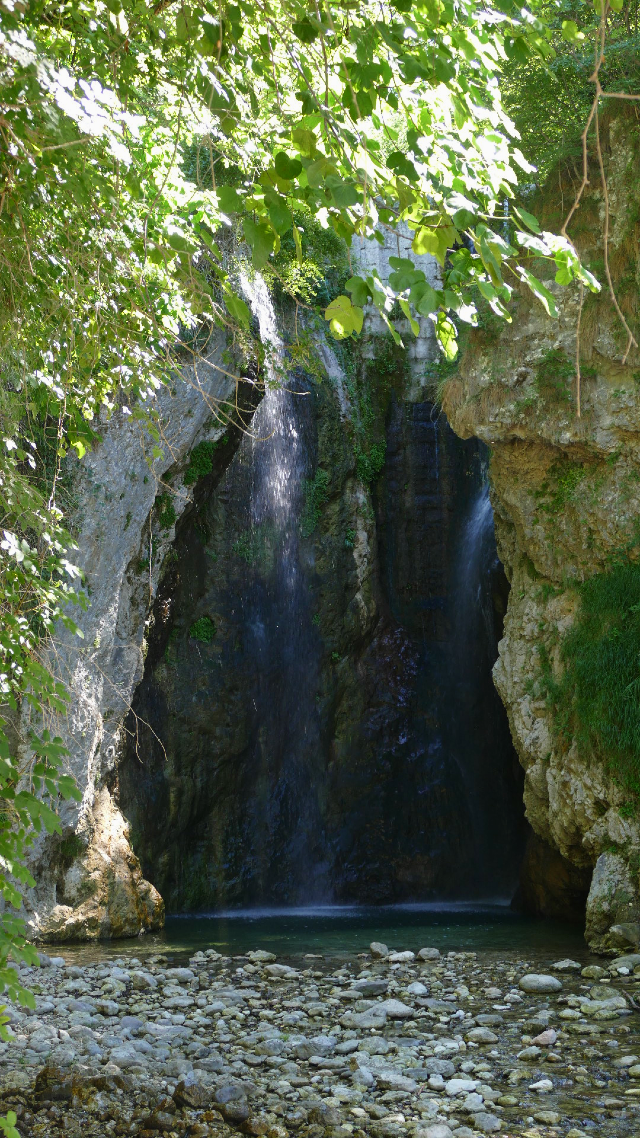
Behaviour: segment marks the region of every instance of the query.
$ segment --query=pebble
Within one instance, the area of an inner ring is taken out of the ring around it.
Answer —
[[[22,983],[38,985],[35,1011],[9,1007],[13,1043],[0,1043],[0,1113],[16,1110],[21,1138],[120,1138],[230,1138],[237,1133],[262,1138],[471,1138],[500,1133],[511,1138],[551,1138],[559,1125],[564,1137],[637,1138],[640,1127],[640,1023],[624,992],[639,997],[640,978],[626,956],[606,966],[496,954],[389,947],[374,942],[368,954],[280,959],[260,948],[233,959],[211,949],[191,955],[131,954],[82,965],[70,960],[19,973]]]

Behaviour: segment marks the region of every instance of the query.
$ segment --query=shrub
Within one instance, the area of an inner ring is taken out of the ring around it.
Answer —
[[[162,529],[169,529],[176,522],[176,513],[171,496],[167,493],[163,493],[156,498],[156,507],[158,511],[158,518],[159,524]]]
[[[183,480],[185,485],[190,485],[212,472],[213,466],[213,455],[219,444],[229,441],[226,434],[221,439],[216,441],[206,440],[198,444],[191,452],[189,456],[189,464],[185,471]]]
[[[357,450],[356,455],[356,472],[359,479],[367,485],[371,485],[379,475],[384,466],[386,453],[386,439],[381,441],[372,443],[368,453],[361,450]]]

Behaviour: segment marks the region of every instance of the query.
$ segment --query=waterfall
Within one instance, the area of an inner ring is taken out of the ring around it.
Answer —
[[[487,649],[492,658],[490,664],[494,662],[497,649],[491,593],[491,573],[498,565],[494,533],[493,511],[491,506],[488,481],[484,481],[473,502],[461,538],[458,558],[457,621],[458,630],[467,638],[475,632],[479,623],[483,622]]]
[[[294,599],[297,575],[297,534],[302,504],[303,480],[307,471],[308,459],[301,435],[300,400],[304,398],[288,380],[284,371],[284,346],[278,331],[276,314],[264,279],[258,273],[251,280],[244,272],[241,276],[241,286],[258,324],[261,342],[265,351],[265,394],[254,415],[251,432],[251,447],[254,478],[251,500],[251,524],[254,531],[262,527],[272,530],[282,559],[283,581]]]
[[[267,864],[267,854],[256,868],[263,899],[269,900],[270,888],[290,885],[289,902],[326,900],[328,895],[323,879],[322,824],[315,790],[318,780],[314,773],[320,730],[317,706],[319,649],[318,635],[312,623],[308,587],[301,563],[300,539],[305,480],[310,472],[309,439],[312,425],[309,394],[285,369],[285,351],[269,291],[261,275],[241,275],[241,286],[256,320],[265,354],[265,394],[253,417],[251,432],[241,446],[241,460],[248,479],[247,579],[240,599],[250,640],[249,652],[257,672],[254,690],[254,758],[265,791],[254,818],[266,837],[277,835],[278,865]],[[296,893],[301,877],[306,878],[304,898]]]
[[[499,699],[490,677],[498,652],[497,618],[494,603],[494,585],[501,571],[495,541],[493,516],[486,470],[481,469],[481,482],[473,498],[458,541],[453,600],[452,672],[454,683],[456,713],[452,733],[452,754],[459,768],[466,796],[477,866],[477,889],[489,882],[509,896],[517,879],[517,866],[511,865],[504,851],[511,846],[508,800],[504,775],[496,764],[496,755],[509,752],[508,733]],[[490,737],[486,728],[492,723],[499,725],[489,750],[479,745],[480,739]]]

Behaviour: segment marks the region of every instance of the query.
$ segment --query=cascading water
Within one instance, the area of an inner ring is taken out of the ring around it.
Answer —
[[[330,895],[323,877],[322,828],[312,774],[320,730],[315,699],[318,683],[318,640],[311,622],[308,592],[300,562],[300,529],[304,500],[304,481],[309,471],[307,395],[283,368],[284,348],[271,298],[262,276],[242,274],[241,285],[257,323],[265,355],[265,394],[253,418],[250,435],[242,444],[240,458],[248,472],[250,482],[247,539],[248,560],[259,570],[251,575],[240,599],[258,673],[254,696],[255,761],[262,768],[260,781],[265,791],[255,817],[257,832],[261,826],[279,848],[279,868],[268,864],[265,842],[258,872],[260,896],[269,896],[269,883],[278,875],[291,880],[287,900],[298,901],[303,880],[305,900],[324,900]]]
[[[496,609],[496,589],[505,580],[497,553],[486,463],[481,462],[480,484],[472,501],[459,538],[453,598],[453,632],[451,647],[453,698],[456,711],[450,734],[451,753],[459,768],[468,802],[480,886],[485,880],[509,896],[518,880],[519,858],[507,855],[520,850],[519,833],[520,819],[510,805],[506,775],[513,763],[513,751],[504,712],[491,679],[491,671],[498,654],[499,618]],[[495,727],[489,750],[487,726],[492,722]]]
[[[475,659],[474,667],[492,665],[497,655],[495,620],[491,591],[491,575],[500,567],[495,542],[493,512],[490,500],[488,481],[484,480],[472,504],[469,515],[463,530],[459,552],[459,576],[457,592],[457,628],[459,635],[473,637],[480,620],[484,624],[486,656],[484,660]]]

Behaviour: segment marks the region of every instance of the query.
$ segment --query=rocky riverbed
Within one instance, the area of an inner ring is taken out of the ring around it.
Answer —
[[[21,980],[36,992],[36,1010],[9,1008],[13,1041],[0,1045],[0,1110],[16,1112],[20,1135],[43,1138],[60,1133],[73,1136],[137,1135],[141,1138],[228,1136],[236,1132],[270,1138],[393,1138],[406,1134],[420,1138],[466,1138],[497,1133],[514,1138],[640,1135],[640,1011],[640,955],[624,956],[603,966],[570,960],[541,962],[473,952],[394,951],[374,942],[366,953],[346,958],[306,956],[285,961],[259,950],[228,958],[211,949],[178,959],[156,954],[77,965],[58,957],[42,957],[42,968],[21,970]]]

